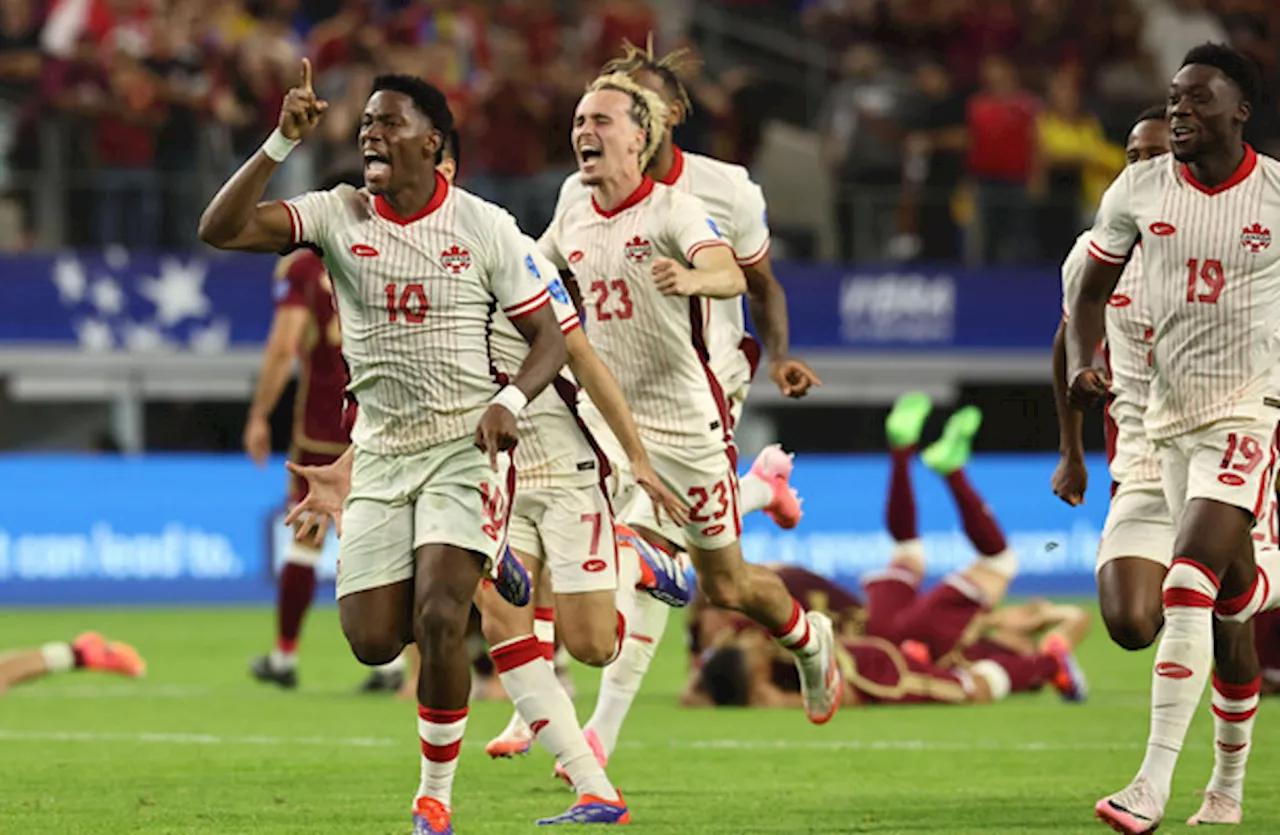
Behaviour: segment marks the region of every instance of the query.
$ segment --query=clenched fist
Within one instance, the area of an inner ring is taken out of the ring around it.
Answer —
[[[309,59],[302,58],[301,85],[290,89],[286,94],[281,109],[278,125],[281,132],[286,138],[293,140],[301,140],[317,125],[321,117],[328,107],[328,102],[317,98],[312,85],[312,69]]]

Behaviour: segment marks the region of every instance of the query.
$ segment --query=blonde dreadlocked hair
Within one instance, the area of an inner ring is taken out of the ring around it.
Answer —
[[[641,171],[646,169],[664,138],[667,113],[667,107],[660,97],[652,91],[641,86],[625,73],[616,72],[603,75],[597,78],[588,85],[587,94],[606,90],[614,90],[628,95],[632,102],[630,114],[634,122],[645,131],[645,142],[640,152],[639,159]]]
[[[691,98],[681,78],[684,73],[697,63],[690,50],[684,48],[678,49],[661,58],[656,57],[653,45],[653,35],[649,32],[644,49],[624,39],[622,57],[611,59],[602,67],[602,74],[621,73],[630,74],[642,71],[651,72],[659,76],[683,107],[685,114],[692,112],[692,103]]]

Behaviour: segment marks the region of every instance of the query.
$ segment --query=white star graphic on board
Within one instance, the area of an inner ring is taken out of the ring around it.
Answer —
[[[96,319],[86,319],[74,324],[80,346],[85,352],[101,353],[113,350],[115,341],[110,327],[106,322]]]
[[[123,327],[124,332],[123,341],[129,351],[137,353],[152,353],[162,351],[168,348],[169,346],[161,330],[151,323],[140,323],[128,322]]]
[[[205,264],[197,261],[185,266],[174,258],[165,258],[160,261],[160,275],[155,278],[143,278],[139,283],[139,293],[156,305],[156,322],[163,327],[170,327],[187,318],[198,318],[207,315],[210,309],[210,302],[202,289],[207,272]]]
[[[85,273],[78,259],[71,257],[59,257],[53,266],[51,278],[58,290],[62,303],[66,305],[78,303],[83,300],[87,284]]]
[[[124,309],[124,294],[119,284],[110,277],[103,276],[94,281],[90,288],[90,300],[100,314],[110,316],[118,314]]]
[[[116,271],[120,271],[127,267],[129,262],[128,250],[124,247],[119,245],[109,245],[104,249],[103,258],[108,267]]]
[[[204,328],[192,327],[189,339],[189,346],[193,352],[200,354],[219,354],[224,352],[229,344],[230,330],[229,320],[222,318]]]

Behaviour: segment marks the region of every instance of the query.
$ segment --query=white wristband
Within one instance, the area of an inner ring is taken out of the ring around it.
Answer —
[[[490,401],[490,405],[498,405],[504,407],[514,415],[518,415],[528,403],[528,398],[520,389],[513,385],[507,385],[498,392]]]
[[[269,158],[278,163],[282,162],[301,141],[296,139],[290,139],[283,134],[277,126],[260,148]]]

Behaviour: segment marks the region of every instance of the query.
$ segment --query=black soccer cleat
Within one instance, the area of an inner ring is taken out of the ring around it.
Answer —
[[[403,685],[405,678],[404,672],[398,669],[394,670],[373,669],[364,681],[357,687],[356,692],[360,694],[397,693]]]
[[[278,669],[272,665],[270,655],[264,655],[256,658],[250,664],[249,672],[258,682],[274,684],[284,689],[296,689],[298,684],[296,668]]]

